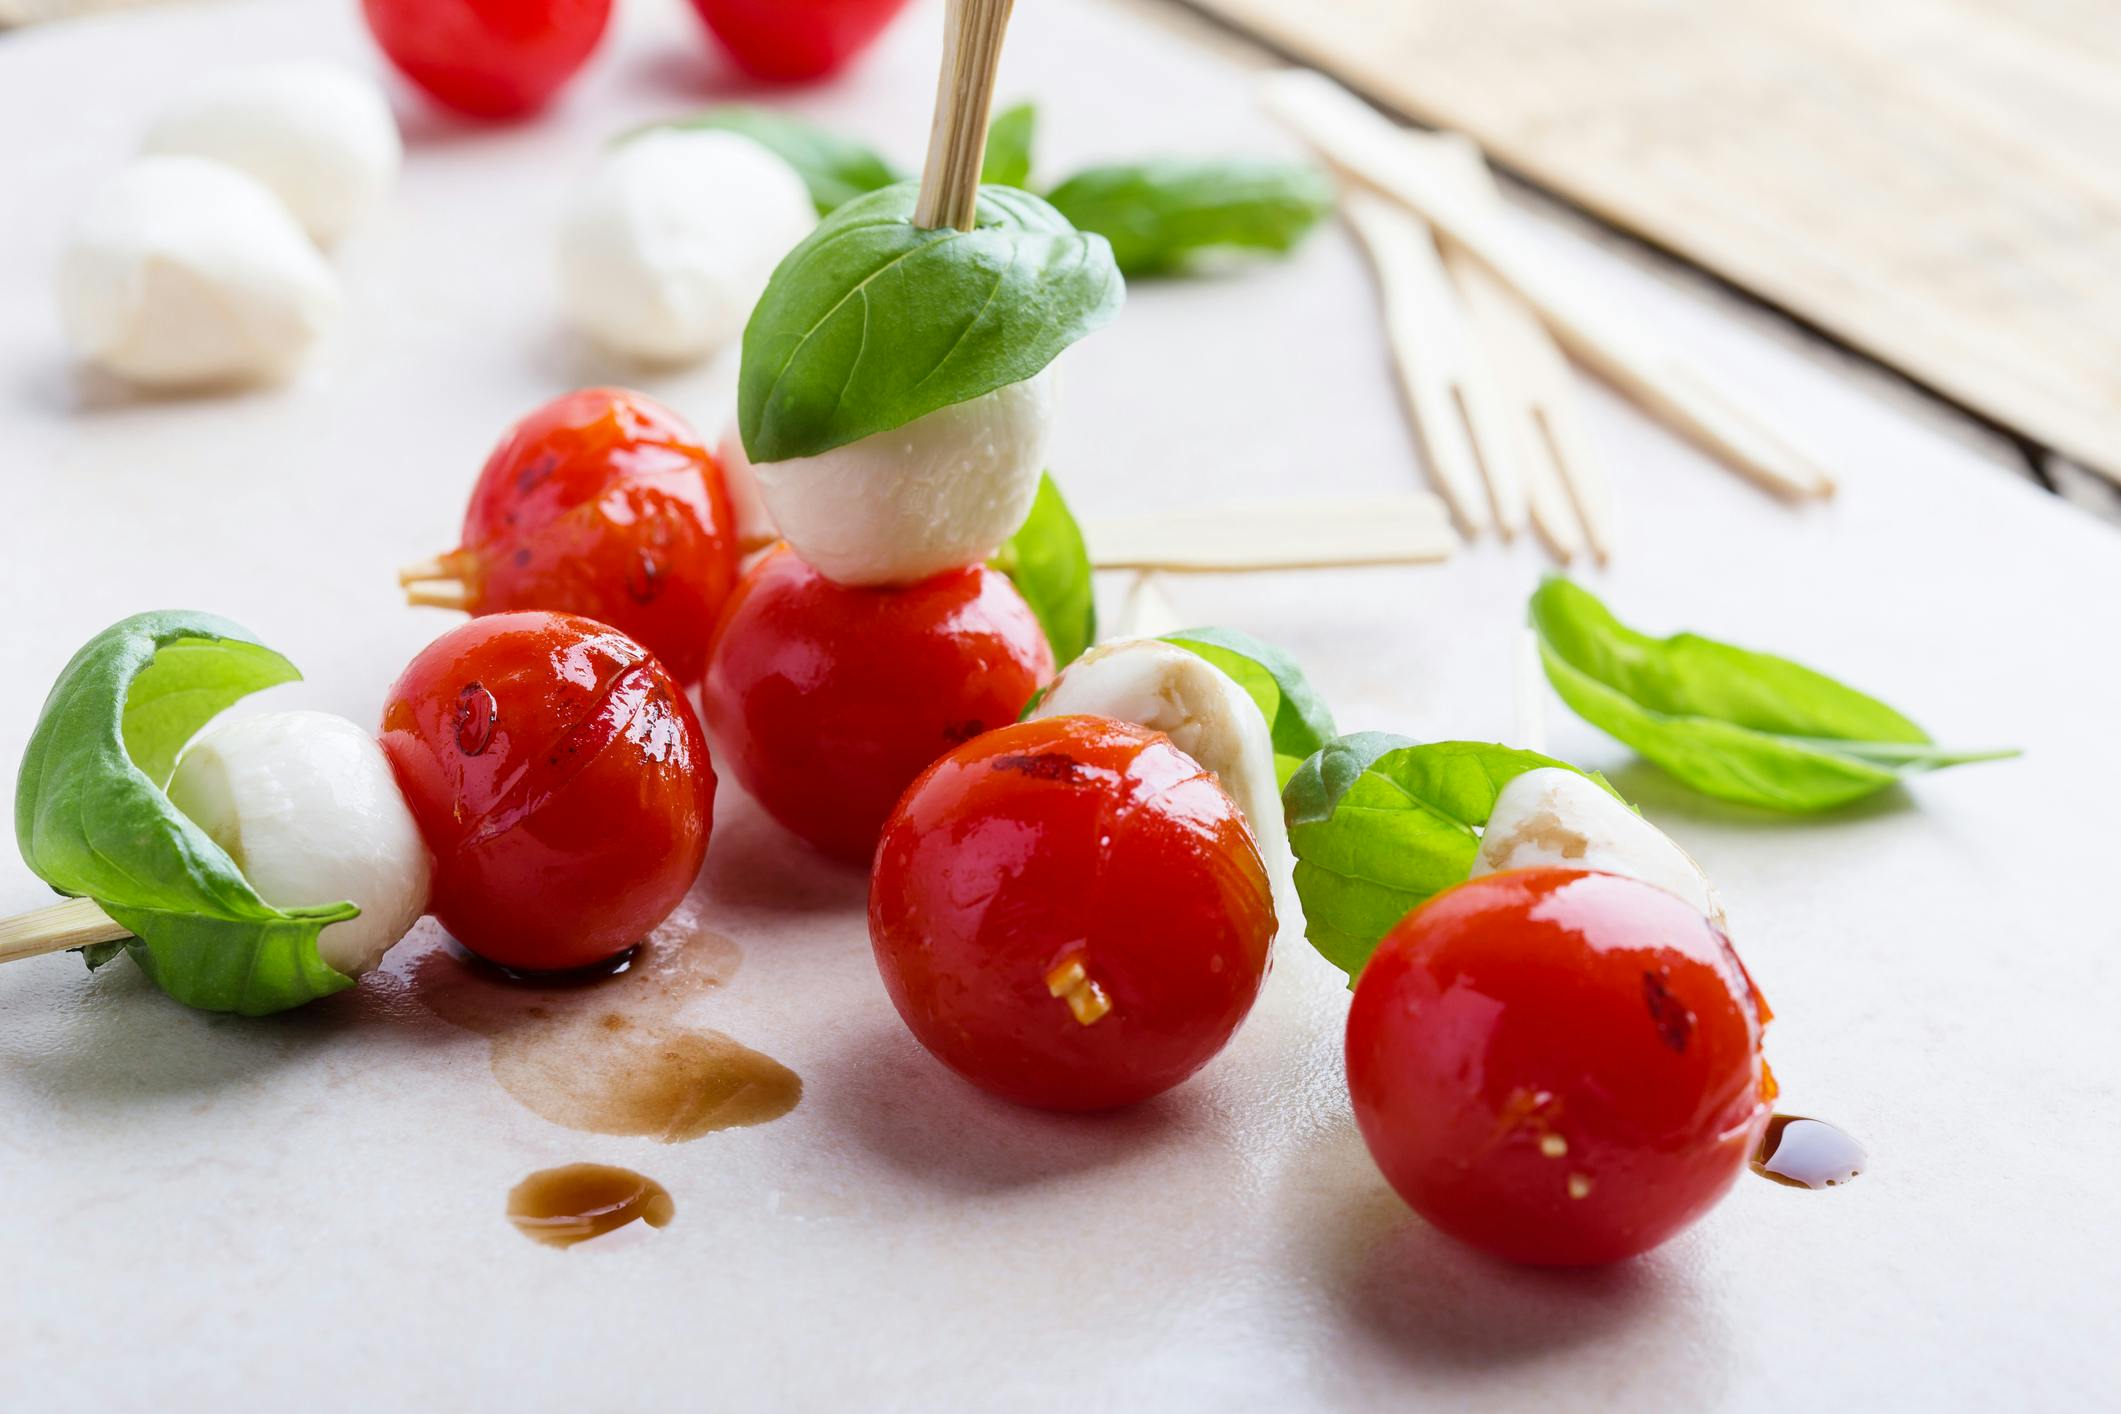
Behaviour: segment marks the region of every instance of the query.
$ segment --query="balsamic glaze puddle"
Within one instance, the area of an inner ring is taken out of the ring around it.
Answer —
[[[1815,1190],[1844,1185],[1862,1173],[1868,1162],[1867,1151],[1851,1134],[1827,1122],[1797,1115],[1777,1114],[1772,1117],[1751,1160],[1752,1172],[1781,1185]]]
[[[528,1176],[510,1191],[506,1211],[510,1220],[523,1235],[542,1244],[565,1248],[595,1238],[639,1220],[653,1228],[665,1227],[675,1215],[675,1204],[661,1184],[632,1170],[599,1164],[580,1163],[542,1170]]]

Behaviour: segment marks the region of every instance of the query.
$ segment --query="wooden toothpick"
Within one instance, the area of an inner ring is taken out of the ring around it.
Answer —
[[[914,217],[917,227],[971,230],[974,226],[980,172],[983,164],[991,104],[1005,31],[1013,8],[1013,0],[950,0],[946,20],[945,44],[929,146]]]
[[[0,964],[92,944],[119,940],[132,936],[131,932],[111,919],[92,899],[73,899],[0,921]]]

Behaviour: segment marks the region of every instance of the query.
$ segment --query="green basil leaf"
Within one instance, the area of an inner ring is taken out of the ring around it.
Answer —
[[[1334,190],[1326,174],[1306,164],[1246,159],[1165,159],[1094,167],[1077,173],[1048,193],[1049,202],[1079,228],[1106,236],[1122,271],[1127,275],[1168,273],[1205,251],[1227,247],[1282,254],[1293,249],[1334,206]]]
[[[1209,627],[1184,630],[1164,635],[1163,639],[1201,656],[1238,683],[1254,701],[1269,725],[1280,786],[1286,787],[1300,766],[1337,735],[1331,712],[1293,659],[1281,649],[1237,629]]]
[[[171,804],[164,790],[183,745],[211,718],[252,691],[300,678],[292,664],[231,622],[208,615],[178,611],[136,615],[97,635],[73,657],[48,696],[23,758],[14,805],[18,844],[28,868],[62,894],[93,899],[135,936],[126,949],[147,974],[176,999],[202,1009],[257,1014],[278,1011],[353,984],[318,958],[316,936],[328,924],[357,916],[352,903],[282,910],[262,901],[226,852]],[[83,951],[92,968],[110,954]]]
[[[918,188],[910,181],[858,198],[832,213],[780,263],[744,331],[738,418],[745,449],[755,463],[815,455],[1037,375],[1064,349],[1117,316],[1124,285],[1104,239],[1077,231],[1039,197],[1000,186],[979,193],[975,230],[923,229],[911,222]]]
[[[1422,743],[1386,733],[1364,732],[1336,738],[1304,762],[1283,789],[1284,811],[1296,864],[1294,876],[1313,946],[1354,980],[1384,934],[1420,903],[1468,879],[1476,860],[1480,836],[1502,788],[1519,774],[1544,767],[1579,768],[1541,754],[1495,744],[1461,741]],[[1610,792],[1610,785],[1593,773],[1583,773]]]
[[[1792,661],[1685,633],[1660,640],[1620,624],[1596,597],[1566,579],[1549,578],[1532,597],[1530,613],[1548,678],[1569,708],[1695,789],[1715,797],[1782,811],[1819,811],[1860,799],[1917,772],[2018,755],[2015,750],[1957,751],[1939,747],[1911,720],[1882,702]]]
[[[990,123],[980,179],[983,184],[1024,188],[1029,185],[1036,120],[1036,105],[1025,103],[1016,105],[993,117]]]
[[[1091,565],[1083,535],[1050,473],[1043,473],[1026,522],[1000,548],[989,563],[1012,580],[1044,629],[1056,664],[1070,663],[1095,641],[1097,625]]]
[[[651,131],[666,129],[707,129],[733,132],[752,139],[784,160],[803,179],[821,217],[855,198],[905,179],[889,161],[863,144],[773,109],[744,105],[730,105],[705,110],[687,117],[644,125],[621,135],[621,142]]]

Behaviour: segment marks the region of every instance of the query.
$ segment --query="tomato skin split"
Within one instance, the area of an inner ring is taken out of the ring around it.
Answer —
[[[1158,732],[1098,717],[1064,716],[1011,725],[965,744],[932,765],[908,791],[887,825],[876,853],[869,912],[871,942],[888,994],[918,1040],[946,1066],[987,1091],[1018,1103],[1058,1110],[1100,1110],[1137,1102],[1176,1086],[1220,1052],[1250,1010],[1266,972],[1275,925],[1269,882],[1243,814],[1215,779]]]
[[[464,946],[489,961],[524,971],[563,971],[594,965],[630,948],[676,908],[698,873],[708,845],[716,781],[703,736],[685,696],[667,671],[635,641],[607,626],[569,614],[519,612],[480,617],[453,630],[418,654],[390,690],[379,739],[435,862],[431,911]]]
[[[1690,904],[1638,879],[1547,867],[1486,875],[1440,894],[1408,915],[1386,936],[1358,979],[1347,1025],[1347,1073],[1356,1117],[1370,1151],[1394,1189],[1430,1223],[1475,1247],[1510,1260],[1546,1266],[1614,1262],[1651,1249],[1694,1222],[1715,1204],[1742,1170],[1768,1118],[1772,1092],[1760,1049],[1767,1011],[1725,936]]]
[[[487,119],[518,119],[539,110],[582,66],[600,41],[611,11],[611,0],[362,0],[362,8],[375,40],[396,67],[438,103],[466,115]]]

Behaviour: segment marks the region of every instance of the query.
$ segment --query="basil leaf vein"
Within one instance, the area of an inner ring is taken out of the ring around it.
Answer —
[[[1097,626],[1092,568],[1083,535],[1051,474],[1044,472],[1025,523],[998,549],[990,564],[1010,578],[1039,621],[1058,665],[1070,663],[1095,641]]]
[[[1230,248],[1278,254],[1290,251],[1333,209],[1333,186],[1323,172],[1307,164],[1242,158],[1202,159],[1174,158],[1096,166],[1078,172],[1047,193],[1052,206],[1079,228],[1106,236],[1123,274],[1168,274],[1210,249]]]

